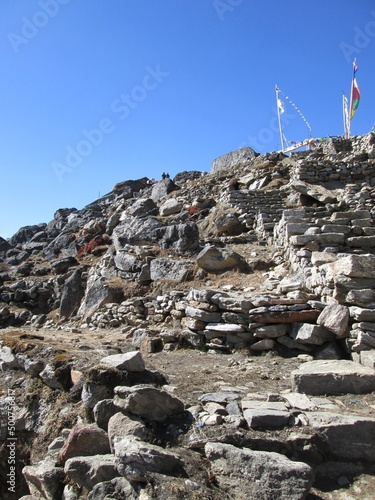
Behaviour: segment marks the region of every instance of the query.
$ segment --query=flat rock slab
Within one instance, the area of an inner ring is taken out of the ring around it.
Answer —
[[[207,443],[205,447],[205,453],[212,466],[212,471],[218,479],[221,488],[230,492],[230,498],[266,500],[274,499],[285,500],[300,500],[306,497],[314,478],[313,470],[307,464],[292,461],[280,454],[271,452],[254,451],[247,448],[238,448],[230,444],[214,443]]]
[[[338,413],[326,412],[306,412],[306,416],[311,427],[321,435],[328,446],[328,452],[331,459],[354,461],[354,460],[373,462],[375,461],[375,418],[355,416],[356,415],[343,415]]]
[[[250,429],[281,429],[287,426],[289,421],[290,415],[291,414],[287,411],[276,410],[264,408],[262,409],[246,409],[243,413],[245,419]]]
[[[241,406],[243,410],[250,409],[254,409],[261,410],[265,409],[270,410],[275,410],[286,411],[287,409],[286,404],[283,402],[273,401],[245,400],[245,399],[241,401]]]
[[[309,398],[304,394],[296,393],[288,393],[283,396],[290,408],[296,408],[304,411],[308,410],[312,410],[316,408],[317,405]]]
[[[105,364],[121,370],[132,372],[144,372],[145,368],[144,362],[141,353],[138,351],[133,351],[128,353],[112,355],[102,358],[100,361],[101,364]]]
[[[203,402],[208,402],[225,403],[236,400],[240,398],[239,394],[235,392],[217,392],[215,393],[207,393],[199,397],[198,399]]]
[[[357,394],[375,391],[375,370],[358,364],[352,361],[342,360],[322,360],[320,361],[313,361],[305,363],[291,373],[292,391],[302,393],[313,395],[323,395],[349,393]]]

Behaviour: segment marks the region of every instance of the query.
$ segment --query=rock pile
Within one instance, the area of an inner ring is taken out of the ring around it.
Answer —
[[[148,371],[139,351],[107,356],[86,371],[71,389],[69,393],[79,393],[83,405],[92,413],[94,423],[79,422],[70,429],[65,429],[49,444],[47,454],[40,462],[22,468],[32,498],[77,498],[101,499],[105,493],[115,492],[124,498],[171,498],[175,487],[182,494],[195,494],[202,498],[218,499],[222,490],[238,498],[259,494],[261,498],[304,498],[310,489],[316,473],[321,474],[326,462],[353,460],[361,464],[371,463],[375,458],[375,443],[371,430],[375,424],[375,419],[351,414],[343,414],[340,407],[322,394],[337,394],[345,392],[367,392],[375,390],[375,372],[349,361],[314,361],[304,364],[291,375],[291,391],[281,394],[246,392],[246,388],[224,386],[217,392],[201,394],[193,406],[187,407],[176,395],[161,374]],[[22,420],[18,419],[16,424],[21,430]],[[284,429],[288,432],[284,436],[279,433]],[[337,471],[344,466],[336,464]],[[340,439],[345,431],[345,440]]]
[[[6,379],[17,369],[49,394],[65,394],[67,402],[83,409],[80,421],[50,444],[46,459],[24,468],[24,476],[33,498],[174,498],[175,493],[203,498],[221,498],[220,490],[235,492],[238,498],[304,498],[325,461],[369,462],[375,458],[371,417],[339,413],[336,402],[316,396],[373,392],[375,372],[375,134],[350,139],[332,138],[312,150],[285,156],[278,152],[261,156],[247,147],[214,160],[210,174],[186,172],[157,181],[145,178],[117,183],[110,193],[81,209],[59,209],[50,223],[24,227],[8,240],[0,239],[0,328],[4,330],[0,347],[0,367]],[[266,395],[239,388],[201,395],[193,408],[177,398],[161,373],[146,369],[142,356],[163,351],[169,352],[185,347],[219,355],[240,352],[259,357],[269,352],[308,361],[292,374],[290,393]],[[11,335],[18,326],[94,335],[100,331],[120,331],[135,351],[125,353],[122,344],[84,371],[75,357],[44,347],[43,355],[33,359],[33,332],[25,349]],[[33,411],[30,401],[17,419],[19,432],[38,433],[50,405]],[[0,401],[1,419],[8,403],[4,396]],[[258,257],[261,248],[269,257],[262,263]],[[225,437],[217,429],[231,429]],[[347,439],[340,440],[344,429]]]

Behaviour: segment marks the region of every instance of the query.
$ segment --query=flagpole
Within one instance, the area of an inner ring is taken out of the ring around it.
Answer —
[[[344,132],[344,136],[347,140],[349,138],[348,135],[348,110],[346,109],[347,107],[346,97],[344,92],[342,92],[342,106],[343,116]]]
[[[350,102],[349,111],[348,130],[347,136],[348,140],[350,138],[351,128],[351,119],[352,111],[353,97],[354,79],[355,75],[356,57],[353,62],[353,75],[351,85],[351,91]]]
[[[280,113],[279,98],[279,89],[277,85],[275,87],[276,96],[276,100],[278,117],[278,122],[280,135],[281,145],[282,152],[284,152],[284,143],[281,119]]]

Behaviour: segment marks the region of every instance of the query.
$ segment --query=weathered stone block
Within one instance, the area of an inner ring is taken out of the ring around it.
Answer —
[[[241,498],[265,500],[275,499],[284,500],[300,500],[306,496],[312,484],[314,477],[312,469],[304,463],[292,461],[280,454],[251,450],[247,448],[238,448],[232,445],[219,443],[207,443],[205,447],[205,453],[212,466],[212,471],[218,479],[221,487],[226,491],[230,491],[233,498]]]
[[[332,305],[327,305],[323,310],[317,319],[317,324],[323,326],[328,330],[333,333],[339,338],[346,336],[349,320],[349,310],[347,306],[334,304]]]
[[[320,361],[313,361],[305,363],[291,373],[292,391],[314,395],[322,395],[350,393],[357,394],[371,392],[375,390],[375,371],[351,361],[343,360],[324,360]]]

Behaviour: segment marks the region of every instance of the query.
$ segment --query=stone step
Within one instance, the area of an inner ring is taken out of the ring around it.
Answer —
[[[292,391],[313,395],[330,395],[348,393],[356,394],[367,393],[375,391],[375,370],[358,364],[352,361],[344,360],[324,360],[307,362],[291,373]]]

